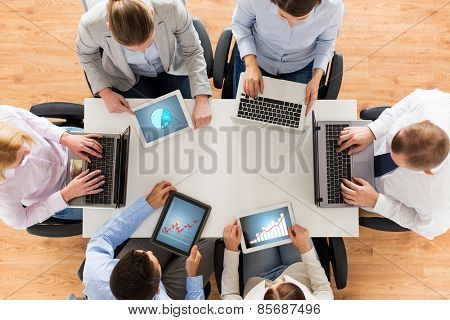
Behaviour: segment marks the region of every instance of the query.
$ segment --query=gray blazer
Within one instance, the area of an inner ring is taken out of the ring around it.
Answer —
[[[154,7],[155,15],[155,40],[165,72],[174,75],[188,75],[192,96],[203,95],[212,95],[206,69],[206,65],[200,40],[190,17],[182,3],[178,0],[143,0]],[[93,92],[97,93],[102,89],[108,87],[114,87],[122,91],[128,91],[138,82],[139,77],[135,76],[128,63],[122,47],[113,37],[106,24],[107,18],[106,1],[102,1],[93,7],[83,15],[80,22],[76,44],[76,48],[79,59],[86,73]],[[103,56],[100,55],[99,48],[103,48]]]

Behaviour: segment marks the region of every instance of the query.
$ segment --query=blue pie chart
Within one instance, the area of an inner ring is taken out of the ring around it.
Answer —
[[[151,121],[153,126],[158,129],[163,129],[167,128],[170,124],[172,120],[172,116],[169,110],[165,108],[158,108],[153,111],[153,112],[151,116]]]

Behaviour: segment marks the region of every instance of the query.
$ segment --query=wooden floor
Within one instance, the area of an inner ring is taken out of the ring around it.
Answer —
[[[438,88],[450,93],[450,1],[446,0],[346,0],[346,15],[336,47],[344,54],[345,64],[344,81],[340,98],[358,99],[359,108],[393,104],[416,88]],[[52,101],[82,102],[90,94],[74,50],[78,22],[83,10],[81,3],[74,0],[0,0],[0,103],[26,108],[38,103]],[[432,241],[428,241],[412,233],[390,234],[370,231],[362,227],[360,239],[345,239],[349,262],[349,279],[346,289],[334,292],[337,299],[450,299],[450,232]],[[46,239],[29,236],[23,231],[12,230],[0,223],[0,299],[65,299],[69,293],[82,294],[82,285],[75,274],[84,257],[86,240],[79,237],[62,239]],[[222,29],[229,25],[235,0],[189,0],[189,11],[203,20],[215,46]]]

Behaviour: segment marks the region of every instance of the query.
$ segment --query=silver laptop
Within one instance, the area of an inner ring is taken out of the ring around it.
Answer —
[[[249,97],[243,90],[243,81],[244,73],[242,73],[240,79],[237,93],[235,106],[232,117],[236,119],[253,122],[267,124],[284,128],[303,131],[305,119],[306,107],[304,102],[306,90],[306,85],[294,82],[264,77],[264,92],[255,99]]]
[[[126,201],[128,164],[129,150],[130,126],[121,134],[112,134],[100,133],[103,138],[95,138],[102,146],[102,158],[90,156],[91,164],[69,151],[66,183],[68,183],[82,172],[89,168],[91,172],[101,169],[101,174],[105,176],[105,183],[100,187],[105,190],[97,194],[78,197],[69,201],[69,206],[74,207],[118,208],[124,206]],[[86,133],[74,133],[71,134],[88,134]]]
[[[341,132],[344,128],[352,126],[364,126],[371,122],[359,120],[353,121],[316,121],[314,111],[312,115],[313,141],[314,165],[314,175],[315,203],[318,207],[331,208],[352,206],[345,203],[341,193],[340,185],[343,177],[351,181],[354,176],[359,177],[367,181],[373,186],[375,185],[374,166],[374,148],[372,144],[360,152],[349,156],[346,149],[338,154],[336,151],[338,147],[337,142]]]

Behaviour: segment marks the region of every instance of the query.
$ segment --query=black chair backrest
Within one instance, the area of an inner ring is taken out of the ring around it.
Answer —
[[[213,52],[211,43],[210,38],[208,34],[204,25],[198,17],[194,17],[193,20],[193,24],[199,36],[204,53],[204,57],[206,62],[207,68],[207,72],[208,78],[211,78],[213,74],[213,69],[214,63]]]

